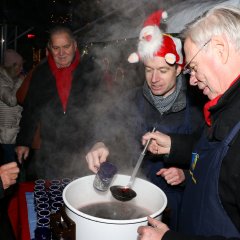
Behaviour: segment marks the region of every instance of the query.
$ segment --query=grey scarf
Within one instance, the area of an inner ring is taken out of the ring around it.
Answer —
[[[144,95],[153,106],[155,106],[158,111],[162,114],[168,111],[173,105],[177,97],[178,96],[182,86],[182,80],[181,78],[177,78],[176,87],[175,91],[166,97],[161,96],[153,95],[149,87],[148,86],[146,80],[144,83],[143,89],[143,93]]]

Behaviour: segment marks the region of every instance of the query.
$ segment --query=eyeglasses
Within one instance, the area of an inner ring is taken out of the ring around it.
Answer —
[[[183,74],[191,74],[191,72],[195,69],[190,66],[191,63],[194,59],[199,53],[211,40],[210,38],[208,41],[203,44],[203,45],[196,53],[191,59],[188,63],[187,62],[183,68]]]

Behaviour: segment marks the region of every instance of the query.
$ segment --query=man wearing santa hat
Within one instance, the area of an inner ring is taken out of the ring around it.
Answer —
[[[128,129],[126,138],[129,144],[130,134],[134,135],[135,139],[141,140],[141,134],[156,126],[156,131],[160,131],[166,133],[175,133],[190,134],[202,125],[202,117],[201,110],[195,106],[187,91],[187,87],[186,80],[181,73],[183,62],[182,47],[180,39],[162,33],[159,27],[161,18],[166,18],[166,13],[160,10],[150,15],[144,24],[144,26],[140,33],[138,47],[138,51],[130,55],[128,59],[129,63],[135,63],[140,61],[144,64],[146,81],[142,87],[132,90],[130,94],[124,94],[124,102],[114,107],[116,114],[115,119],[121,119],[124,127]],[[181,202],[181,198],[183,187],[179,185],[184,181],[185,177],[183,170],[173,165],[164,165],[164,158],[168,156],[161,155],[155,156],[148,154],[144,157],[143,170],[148,179],[162,189],[166,194],[168,198],[168,204],[171,210],[170,219],[170,227],[175,230],[177,229],[178,209]],[[97,142],[87,154],[86,159],[90,170],[96,173],[101,163],[107,159],[114,138],[109,139],[104,139],[105,143],[101,142]],[[120,106],[127,106],[127,110],[124,114]],[[125,159],[131,159],[127,155]],[[189,166],[181,166],[187,169]],[[134,118],[133,125],[130,124]],[[140,144],[138,150],[140,154]],[[107,124],[105,120],[104,124]],[[109,146],[109,149],[105,146]]]

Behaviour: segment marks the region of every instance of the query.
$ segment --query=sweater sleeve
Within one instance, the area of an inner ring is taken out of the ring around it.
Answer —
[[[7,105],[11,107],[16,106],[17,104],[16,91],[13,84],[13,80],[8,76],[4,72],[4,70],[0,69],[0,100]]]
[[[171,231],[166,232],[162,238],[162,240],[240,240],[239,238],[227,238],[220,236],[211,236],[207,237],[201,236],[192,236],[176,232],[169,230]]]

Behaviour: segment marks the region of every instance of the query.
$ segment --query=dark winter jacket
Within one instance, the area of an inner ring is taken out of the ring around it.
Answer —
[[[232,141],[221,165],[218,186],[220,199],[223,207],[232,222],[240,233],[240,191],[239,193],[240,185],[240,163],[239,159],[240,133],[238,133]],[[240,81],[238,81],[226,91],[215,106],[210,108],[212,121],[212,127],[206,127],[205,132],[209,142],[221,142],[230,132],[233,128],[240,120],[240,97],[239,93],[240,89]],[[168,161],[173,163],[177,160],[178,161],[185,162],[190,160],[192,148],[197,139],[193,135],[192,140],[189,136],[186,140],[185,136],[171,135],[172,142],[171,151]],[[220,236],[205,237],[198,236],[188,236],[169,231],[164,235],[163,240],[182,240],[219,239],[227,239]]]
[[[72,85],[67,105],[66,112],[64,113],[56,86],[56,81],[49,67],[48,62],[41,63],[33,73],[32,78],[27,95],[24,102],[22,117],[20,124],[20,131],[17,137],[17,146],[29,146],[30,148],[37,125],[40,124],[40,128],[41,144],[39,154],[39,174],[43,169],[42,177],[50,178],[63,176],[75,169],[77,176],[83,174],[80,166],[84,167],[86,165],[85,161],[79,154],[84,152],[85,146],[91,138],[91,129],[93,116],[91,110],[96,98],[94,92],[99,88],[101,73],[95,72],[93,60],[86,57],[81,59],[79,64],[73,72],[73,76]]]
[[[4,190],[2,181],[0,178],[0,199],[4,197]]]

